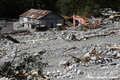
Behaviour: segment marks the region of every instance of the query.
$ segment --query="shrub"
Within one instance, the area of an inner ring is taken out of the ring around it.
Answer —
[[[41,75],[43,71],[42,68],[48,65],[47,63],[43,63],[42,60],[41,55],[46,52],[45,49],[44,51],[40,51],[39,53],[35,55],[31,55],[27,56],[25,55],[20,57],[20,62],[16,62],[18,63],[14,62],[16,61],[12,62],[10,61],[6,62],[1,66],[0,67],[0,75],[4,77],[9,77],[7,78],[11,77],[13,80],[17,80],[15,79],[20,80],[27,80],[27,76],[23,74],[25,74],[25,73],[29,74],[33,74],[30,72],[35,69],[36,70],[37,68],[38,74],[39,75]]]

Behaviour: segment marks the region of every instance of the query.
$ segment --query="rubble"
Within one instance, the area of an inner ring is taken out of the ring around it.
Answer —
[[[0,55],[6,55],[8,53],[1,51],[0,50]]]
[[[62,66],[60,65],[64,65],[68,62],[66,61],[60,61],[59,65]]]
[[[104,29],[103,27],[85,31],[72,29],[60,31],[54,31],[36,32],[32,32],[32,34],[24,35],[9,35],[12,37],[21,42],[18,44],[16,44],[6,39],[1,39],[0,42],[0,60],[1,60],[0,64],[1,66],[4,62],[9,61],[14,58],[16,52],[17,54],[15,59],[16,63],[14,64],[18,65],[17,63],[22,60],[17,59],[23,56],[25,56],[41,54],[41,50],[45,51],[47,52],[42,55],[43,61],[48,62],[48,66],[43,69],[44,76],[46,76],[46,79],[55,80],[89,80],[91,76],[92,77],[96,79],[92,79],[95,80],[100,77],[105,76],[109,77],[109,79],[114,79],[114,77],[116,77],[120,78],[119,73],[120,73],[119,69],[120,65],[119,61],[120,55],[120,51],[119,53],[120,47],[120,43],[119,36],[120,30],[119,24],[115,24],[117,25],[115,26],[110,25],[110,27],[104,26]],[[35,71],[34,70],[31,74],[25,73],[23,74],[28,75],[28,79],[31,79],[31,75],[37,76],[38,78],[39,74]],[[1,80],[5,79],[6,78],[2,77]],[[8,80],[7,77],[6,80]]]

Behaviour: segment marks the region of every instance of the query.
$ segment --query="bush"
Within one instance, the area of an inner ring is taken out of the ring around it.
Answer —
[[[42,60],[41,56],[44,52],[45,54],[45,51],[40,51],[39,53],[35,55],[23,56],[20,57],[20,62],[16,63],[15,61],[14,63],[9,61],[4,63],[1,67],[0,65],[0,75],[4,77],[9,77],[7,78],[12,77],[13,80],[17,80],[15,79],[20,80],[27,80],[27,76],[23,74],[26,74],[24,73],[31,74],[32,74],[32,70],[36,70],[37,68],[38,74],[39,75],[41,75],[43,71],[42,68],[48,65],[47,63],[44,63],[40,60]]]

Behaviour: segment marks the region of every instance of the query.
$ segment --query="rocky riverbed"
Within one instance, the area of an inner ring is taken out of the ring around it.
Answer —
[[[2,53],[0,53],[0,64],[1,66],[4,62],[11,61],[14,57],[16,52],[18,57],[16,58],[15,59],[16,65],[18,60],[20,60],[19,57],[25,53],[24,55],[34,55],[38,53],[38,52],[42,50],[46,50],[46,53],[42,54],[43,62],[47,62],[48,64],[49,65],[43,68],[43,73],[48,76],[51,80],[119,80],[120,76],[120,70],[119,72],[120,64],[120,54],[119,49],[113,48],[116,47],[120,47],[120,25],[116,25],[114,26],[106,26],[101,28],[84,31],[82,30],[75,30],[74,28],[68,29],[70,30],[56,31],[34,32],[31,33],[33,34],[23,35],[19,35],[21,34],[15,35],[10,35],[14,38],[21,42],[20,44],[16,44],[12,42],[5,39],[1,39],[0,44],[0,51],[2,51]],[[9,79],[4,77],[0,79],[1,80],[9,80]],[[76,62],[76,58],[80,59],[78,60],[80,61]],[[92,53],[91,53],[94,49],[96,51]],[[71,37],[74,35],[74,38]]]

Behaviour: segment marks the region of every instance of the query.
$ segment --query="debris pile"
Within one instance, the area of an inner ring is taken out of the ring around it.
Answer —
[[[115,49],[119,49],[120,51],[120,47],[103,47],[97,46],[97,47],[86,53],[85,53],[83,57],[80,56],[80,55],[76,57],[77,56],[70,55],[71,58],[68,60],[61,60],[59,63],[59,67],[60,67],[64,68],[62,70],[58,70],[50,72],[45,73],[48,75],[49,75],[50,78],[55,79],[53,78],[57,79],[55,78],[62,80],[66,79],[67,78],[71,79],[75,79],[77,75],[78,76],[80,77],[80,76],[85,78],[86,77],[87,77],[89,69],[93,70],[94,73],[95,74],[97,74],[97,72],[95,71],[94,70],[95,67],[99,69],[97,70],[98,71],[100,71],[98,73],[101,71],[98,70],[105,70],[103,69],[105,68],[109,68],[110,66],[110,70],[112,66],[113,67],[115,67],[115,71],[117,69],[120,64],[119,61],[120,56],[119,58],[119,56],[120,54],[118,50]],[[73,48],[69,48],[68,50],[74,49],[77,47],[71,47]],[[115,75],[111,70],[110,75],[111,74]],[[104,73],[100,73],[101,74],[103,74],[99,76],[103,77],[102,76]],[[109,75],[108,75],[109,77],[111,76]],[[93,74],[93,73],[89,73],[92,74]],[[104,45],[103,43],[102,45]],[[109,48],[111,49],[108,49]],[[112,77],[111,78],[112,80]]]
[[[41,50],[46,51],[42,56],[42,58],[43,62],[47,62],[49,66],[44,67],[43,71],[44,77],[45,75],[47,79],[54,80],[88,80],[92,77],[95,80],[99,77],[110,78],[108,79],[120,78],[119,74],[120,60],[120,38],[119,40],[120,34],[120,28],[118,24],[116,26],[112,26],[112,25],[109,27],[105,26],[100,28],[88,30],[87,31],[81,30],[71,29],[60,31],[53,31],[37,32],[33,32],[30,34],[23,35],[15,34],[9,35],[13,38],[19,41],[17,44],[5,38],[0,39],[0,65],[4,64],[5,62],[12,61],[14,58],[14,64],[17,66],[19,62],[22,58],[20,57],[25,56],[34,56],[38,54]],[[31,68],[34,70],[29,73],[24,72],[23,74],[26,75],[28,79],[31,79],[31,75],[34,76],[41,76],[37,74],[36,69]],[[8,80],[11,79],[5,76],[0,79],[4,79]],[[34,61],[38,61],[40,59],[38,59]],[[32,67],[31,65],[28,67]]]

